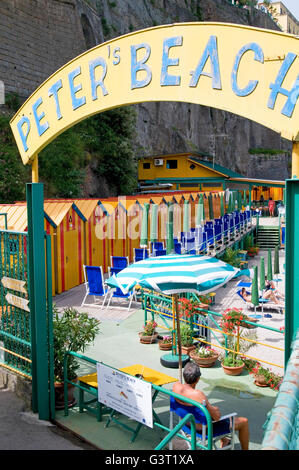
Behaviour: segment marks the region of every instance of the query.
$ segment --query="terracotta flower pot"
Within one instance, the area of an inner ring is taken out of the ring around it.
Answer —
[[[144,335],[144,333],[142,332],[139,333],[140,343],[145,344],[151,344],[155,342],[158,336],[158,333],[154,333],[154,334],[150,336],[148,335]]]
[[[244,320],[241,324],[242,327],[249,329],[253,329],[257,328],[257,326],[249,324],[245,321]],[[253,323],[257,323],[258,321],[258,319],[257,318],[253,318],[249,317],[248,320],[249,321]]]
[[[225,374],[233,376],[237,376],[241,374],[243,370],[245,364],[243,363],[242,365],[234,367],[226,366],[221,363],[222,367],[225,373]]]
[[[59,382],[55,382],[54,384],[55,398],[55,409],[64,409],[64,383]],[[69,408],[75,405],[76,401],[74,396],[74,392],[75,386],[71,384],[68,384],[68,394],[67,399]],[[77,382],[77,379],[74,379],[73,382]]]
[[[189,355],[190,357],[190,352],[196,349],[197,346],[195,345],[191,345],[193,346],[181,346],[181,353],[185,355]],[[178,347],[177,349],[177,354],[178,352]]]
[[[205,357],[205,358],[197,356],[195,351],[191,351],[190,353],[190,357],[195,363],[201,367],[206,368],[212,367],[218,359],[219,355],[218,353],[215,353],[215,355],[210,357]]]
[[[259,386],[260,387],[268,387],[268,385],[265,376],[261,374],[257,374],[256,376],[255,374],[255,382],[254,380],[255,385]]]
[[[159,349],[164,351],[171,350],[172,348],[172,343],[163,343],[163,341],[159,341]]]

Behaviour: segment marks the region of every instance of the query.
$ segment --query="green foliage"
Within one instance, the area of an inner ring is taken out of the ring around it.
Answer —
[[[99,333],[99,329],[100,321],[94,318],[89,317],[87,313],[79,313],[75,308],[65,308],[61,314],[59,312],[55,305],[53,308],[53,327],[54,349],[54,370],[55,380],[59,382],[64,382],[64,361],[65,353],[70,351],[77,352],[84,352],[87,346],[93,343],[97,334]],[[78,362],[74,356],[68,356],[68,379],[73,380],[76,376],[76,372],[79,367]]]
[[[18,152],[9,124],[9,118],[4,116],[0,116],[0,201],[3,203],[12,203],[18,200],[24,200],[25,196],[25,183],[31,180],[28,167],[24,166]]]
[[[193,332],[191,328],[186,324],[183,324],[180,329],[181,341],[181,345],[185,347],[188,347],[193,345]]]
[[[40,177],[45,184],[45,193],[47,197],[78,197],[82,196],[85,169],[88,163],[92,163],[93,170],[98,177],[103,177],[107,182],[112,194],[123,195],[132,193],[136,185],[136,166],[132,144],[135,126],[135,113],[131,107],[125,107],[108,111],[88,118],[60,135],[41,152],[39,157]]]
[[[135,112],[132,107],[120,107],[100,114],[86,120],[82,125],[82,132],[86,131],[86,141],[87,145],[86,150],[92,154],[95,164],[95,172],[100,176],[104,177],[112,190],[119,195],[131,194],[136,188],[136,165],[132,143],[132,139],[134,135],[136,118]]]
[[[19,109],[21,105],[19,97],[17,93],[13,92],[6,94],[5,99],[5,105],[11,110],[15,112]]]
[[[242,365],[243,363],[244,362],[240,359],[237,359],[234,354],[230,353],[222,360],[222,364],[227,367],[238,367]]]
[[[236,267],[240,267],[240,263],[241,261],[239,257],[239,252],[238,250],[234,250],[231,248],[227,248],[224,254],[220,259],[226,263],[232,266]]]
[[[249,148],[248,153],[254,155],[260,155],[258,154],[265,155],[276,155],[281,154],[286,152],[284,150],[276,149],[257,148]]]
[[[84,160],[85,154],[84,147],[84,140],[76,131],[74,127],[59,136],[42,151],[39,156],[39,171],[40,179],[45,185],[45,193],[46,197],[80,197],[82,190],[82,184],[84,180]]]

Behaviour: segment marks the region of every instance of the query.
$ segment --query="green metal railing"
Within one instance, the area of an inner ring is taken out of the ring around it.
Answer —
[[[162,450],[175,436],[189,442],[191,445],[191,450],[195,450],[199,448],[203,450],[212,450],[213,440],[213,429],[211,417],[205,406],[193,400],[182,396],[162,387],[152,384],[152,389],[157,393],[161,393],[167,396],[172,397],[184,402],[188,405],[194,406],[198,408],[203,412],[207,422],[207,434],[206,445],[204,445],[198,441],[196,443],[196,429],[195,418],[191,413],[185,416],[183,420],[180,421],[178,425],[171,429],[157,420],[154,419],[153,424],[164,431],[166,435],[154,450]],[[97,389],[92,390],[68,379],[68,356],[72,356],[76,358],[87,362],[96,366],[98,361],[78,353],[71,351],[65,353],[64,362],[64,415],[68,416],[69,412],[68,401],[68,386],[69,384],[80,390],[80,389],[97,397]],[[186,424],[186,421],[190,423],[191,434],[190,438],[180,433],[181,428]],[[152,413],[155,419],[156,413]],[[118,370],[113,367],[109,366],[113,369]],[[127,427],[131,432],[131,428]]]
[[[0,277],[2,281],[0,287],[0,306],[1,310],[0,317],[0,363],[2,366],[28,378],[31,379],[31,322],[29,310],[28,276],[27,261],[27,233],[26,232],[0,231]],[[20,282],[14,283],[15,280]]]
[[[217,347],[224,351],[225,356],[230,352],[234,352],[238,354],[240,350],[234,351],[230,350],[228,346],[229,338],[235,335],[236,339],[235,343],[238,347],[240,340],[253,343],[271,349],[284,353],[284,349],[270,344],[261,343],[257,340],[243,337],[240,329],[236,334],[228,333],[223,331],[217,321],[222,318],[223,314],[207,309],[195,308],[199,312],[188,319],[181,318],[181,323],[188,324],[194,333],[194,339],[199,339],[201,342],[213,347]],[[164,324],[158,326],[167,330],[176,338],[173,319],[174,312],[171,306],[173,301],[171,296],[154,292],[147,289],[141,289],[142,307],[144,311],[144,324],[146,324],[149,314],[151,320],[155,320],[155,315],[161,319]],[[284,331],[264,324],[252,322],[246,320],[246,324],[250,325],[255,328],[274,332],[282,336]],[[275,366],[283,369],[285,364],[275,364],[264,359],[250,356],[248,353],[242,353],[243,358],[254,360],[271,366]],[[180,294],[184,297],[193,297],[195,300],[200,301],[199,297],[195,294]],[[176,341],[173,345],[173,350],[176,351]],[[172,326],[166,320],[172,320]]]

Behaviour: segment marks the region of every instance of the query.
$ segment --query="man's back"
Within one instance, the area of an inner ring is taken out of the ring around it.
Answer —
[[[206,397],[202,391],[193,389],[191,387],[185,384],[180,384],[182,383],[178,382],[174,384],[173,388],[173,392],[201,403],[202,405],[205,400],[206,402]],[[187,405],[187,404],[183,402],[180,403],[183,403]]]

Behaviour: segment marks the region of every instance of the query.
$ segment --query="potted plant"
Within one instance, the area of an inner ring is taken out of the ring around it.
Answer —
[[[213,366],[217,360],[219,356],[219,353],[215,350],[210,347],[206,346],[199,346],[194,350],[190,352],[190,357],[195,363],[201,367],[208,368]]]
[[[189,355],[192,350],[196,348],[196,344],[194,344],[193,335],[193,331],[191,327],[187,324],[183,324],[180,329],[181,337],[181,346],[182,354],[184,354]]]
[[[256,386],[263,387],[270,387],[273,389],[278,390],[283,379],[283,378],[269,369],[264,367],[262,367],[260,363],[256,362],[255,366],[250,370],[250,373],[254,375],[255,379],[254,382]]]
[[[53,310],[53,333],[54,351],[55,405],[57,409],[64,408],[64,360],[66,352],[84,352],[87,346],[93,343],[97,334],[99,333],[99,328],[100,322],[95,318],[89,317],[88,313],[79,313],[76,309],[68,307],[61,312],[54,305]],[[69,354],[67,362],[67,379],[73,382],[77,380],[77,372],[79,365],[77,359],[73,356]],[[68,398],[69,406],[73,405],[75,401],[73,394],[73,386],[68,384],[69,395]]]
[[[148,321],[143,327],[143,331],[139,333],[140,342],[143,344],[150,344],[156,341],[158,334],[155,330],[156,326],[157,328],[157,324],[154,320],[152,321]]]
[[[172,346],[172,336],[163,336],[161,340],[159,342],[159,349],[163,350],[163,351],[167,350],[171,350]]]
[[[227,356],[222,359],[221,365],[224,371],[227,375],[236,376],[241,374],[243,370],[244,366],[244,362],[234,353],[229,353]]]
[[[242,359],[242,355],[256,344],[252,340],[256,340],[256,332],[243,330],[241,327],[245,325],[244,321],[249,318],[243,314],[241,309],[233,308],[232,309],[228,309],[224,312],[220,323],[225,339],[224,343],[228,351],[228,353],[222,360],[221,364],[225,373],[228,375],[240,375],[244,367],[244,362]]]

